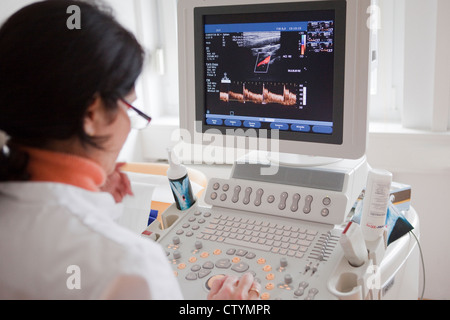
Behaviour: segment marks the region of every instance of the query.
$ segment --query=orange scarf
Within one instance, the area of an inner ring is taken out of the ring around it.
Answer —
[[[40,182],[51,182],[67,184],[91,191],[97,192],[101,186],[106,182],[106,174],[102,167],[91,160],[74,155],[32,148],[23,148],[30,154],[30,160],[28,166],[28,171],[31,176],[31,181]]]

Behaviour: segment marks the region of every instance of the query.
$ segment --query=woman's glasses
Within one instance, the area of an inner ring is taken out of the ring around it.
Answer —
[[[131,121],[131,125],[133,129],[141,130],[147,128],[150,123],[152,119],[152,118],[133,106],[125,100],[124,99],[120,99],[128,108],[127,112]]]

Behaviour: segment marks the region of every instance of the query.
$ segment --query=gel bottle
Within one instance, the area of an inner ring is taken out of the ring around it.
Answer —
[[[384,231],[386,223],[387,211],[390,198],[390,189],[392,181],[392,173],[384,170],[379,170],[373,169],[369,172],[363,206],[361,221],[361,227],[366,241],[374,241],[379,239],[382,235]]]
[[[168,168],[167,175],[174,197],[177,208],[182,211],[187,210],[192,207],[196,200],[193,194],[191,184],[188,175],[186,167],[183,165],[181,163],[174,154],[172,150],[168,150],[169,170]]]

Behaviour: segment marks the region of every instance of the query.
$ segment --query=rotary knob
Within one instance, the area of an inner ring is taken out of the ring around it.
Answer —
[[[176,259],[180,259],[181,257],[181,253],[177,250],[178,251],[174,251],[173,254],[173,258]]]
[[[172,240],[173,244],[176,245],[180,244],[180,242],[181,242],[179,237],[175,236]]]
[[[281,258],[280,261],[280,267],[284,268],[287,267],[288,263],[287,259],[285,258]]]
[[[203,245],[201,241],[196,241],[195,243],[195,247],[196,249],[200,249],[204,246]]]
[[[285,283],[289,285],[290,284],[293,282],[293,279],[291,275],[290,274],[286,274],[288,275],[285,275],[284,279]]]

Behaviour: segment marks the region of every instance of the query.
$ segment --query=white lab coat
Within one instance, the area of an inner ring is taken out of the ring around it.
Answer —
[[[111,195],[104,193],[95,193],[65,184],[27,182],[23,183],[0,183],[0,299],[102,299],[118,277],[129,276],[142,280],[147,284],[150,298],[159,300],[172,299],[182,299],[180,288],[164,251],[160,245],[134,234],[115,223],[113,218],[121,207],[116,205]]]

